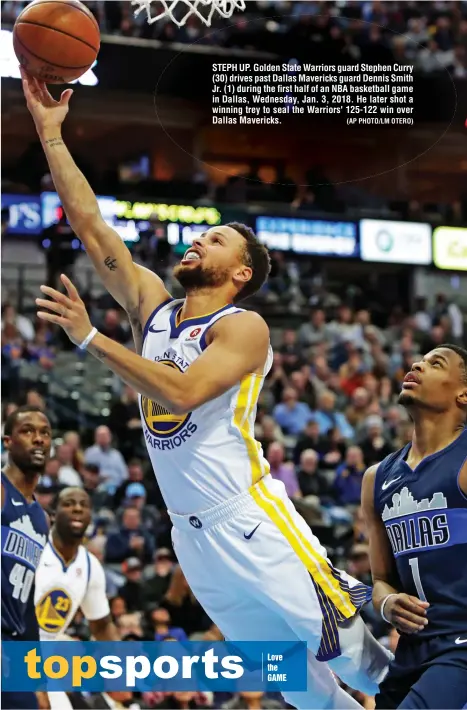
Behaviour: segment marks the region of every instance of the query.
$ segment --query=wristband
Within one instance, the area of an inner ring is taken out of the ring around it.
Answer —
[[[396,596],[398,595],[394,593],[390,593],[392,594],[387,595],[382,602],[380,609],[380,613],[382,618],[385,622],[389,624],[391,623],[386,617],[384,614],[384,609],[387,602],[390,597]]]
[[[98,331],[96,327],[93,327],[91,331],[78,347],[82,351],[86,350],[88,346],[94,337],[97,335]]]

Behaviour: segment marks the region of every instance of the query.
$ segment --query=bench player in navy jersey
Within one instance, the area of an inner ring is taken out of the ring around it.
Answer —
[[[38,626],[33,614],[34,576],[43,550],[47,540],[49,525],[46,514],[33,496],[39,477],[43,474],[51,446],[51,428],[49,420],[38,407],[25,406],[19,408],[6,419],[4,429],[4,444],[8,454],[8,462],[2,473],[2,493],[1,556],[2,586],[1,605],[2,641],[38,640]],[[1,707],[13,710],[20,708],[30,709],[38,707],[36,695],[31,692],[1,693]]]
[[[438,346],[417,363],[405,377],[399,403],[407,409],[414,423],[413,442],[368,470],[364,478],[362,504],[369,530],[371,563],[374,583],[373,600],[383,617],[401,633],[394,661],[376,699],[376,708],[417,708],[458,710],[467,706],[467,351],[455,345]]]

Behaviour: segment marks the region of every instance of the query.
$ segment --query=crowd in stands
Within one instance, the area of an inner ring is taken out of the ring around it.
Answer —
[[[148,25],[145,12],[135,17],[130,2],[107,2],[103,0],[89,0],[85,3],[95,15],[103,33],[157,39],[164,42],[199,43],[206,45],[244,48],[287,53],[289,47],[298,50],[303,46],[313,45],[323,51],[340,57],[345,64],[363,61],[386,63],[404,60],[412,63],[422,72],[433,72],[448,68],[456,78],[467,78],[467,18],[464,4],[460,2],[403,2],[399,1],[375,2],[353,0],[331,1],[301,0],[293,2],[289,0],[248,0],[245,13],[236,13],[231,20],[220,19],[214,22],[214,29],[205,27],[196,17],[191,17],[184,27],[179,28],[171,22],[164,20]],[[11,1],[3,2],[2,20],[6,25],[13,22],[26,2]],[[187,5],[182,1],[174,13],[180,18],[187,13]],[[161,4],[153,2],[153,16],[160,12]]]
[[[255,433],[269,462],[272,476],[283,482],[292,501],[329,551],[332,561],[366,583],[371,581],[367,540],[360,507],[362,477],[366,468],[411,440],[412,426],[404,410],[396,404],[404,375],[421,354],[446,341],[465,344],[462,312],[440,293],[431,309],[421,300],[411,315],[396,308],[383,325],[376,325],[369,309],[354,310],[331,294],[323,292],[300,327],[275,333],[274,362],[260,397]],[[62,348],[56,331],[38,326],[28,317],[17,312],[12,304],[4,304],[2,314],[3,417],[24,402],[41,406],[52,416],[56,437],[52,454],[37,490],[37,499],[49,510],[57,492],[69,484],[84,487],[91,499],[93,518],[88,534],[89,548],[104,564],[111,610],[123,639],[218,639],[221,635],[193,596],[174,557],[170,535],[170,521],[145,451],[136,393],[129,386],[121,387],[97,428],[83,424],[80,430],[63,431],[46,387],[27,391],[27,384],[12,375],[23,359],[33,359],[45,373],[54,367],[54,356]],[[259,694],[219,697],[191,694],[148,694],[138,701],[141,707],[181,708],[190,707],[261,708],[281,707],[280,699]],[[99,326],[111,336],[131,348],[130,331],[119,313],[112,309],[105,313]],[[385,637],[389,631],[369,606],[363,614],[378,636]],[[87,639],[90,631],[79,613],[70,630],[71,637]],[[271,280],[270,292],[280,299],[286,291],[277,276]],[[360,698],[365,707],[372,707],[369,698]],[[396,643],[395,633],[384,643]]]

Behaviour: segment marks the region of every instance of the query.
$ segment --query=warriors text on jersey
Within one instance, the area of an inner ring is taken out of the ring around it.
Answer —
[[[106,617],[110,612],[109,606],[105,591],[105,576],[102,566],[95,556],[88,552],[81,544],[75,557],[67,566],[49,539],[46,545],[36,573],[35,592],[35,605],[41,640],[51,640],[64,633],[72,621],[78,609],[81,608],[86,619],[91,621]]]
[[[467,631],[467,566],[464,562],[467,558],[467,497],[459,488],[459,475],[467,456],[467,428],[457,439],[444,449],[427,457],[413,470],[405,463],[411,444],[386,458],[378,467],[375,484],[375,507],[384,522],[396,563],[402,586],[400,590],[430,603],[427,613],[429,623],[417,636],[429,637]]]
[[[254,440],[253,430],[259,393],[272,362],[272,351],[270,347],[262,376],[254,374],[247,375],[236,385],[222,395],[186,415],[174,415],[160,405],[140,396],[140,404],[144,435],[151,460],[163,495],[170,511],[183,514],[205,510],[247,490],[269,472],[269,467],[258,442]],[[206,347],[207,330],[220,319],[242,311],[234,306],[227,306],[212,314],[178,322],[183,301],[170,299],[154,311],[146,326],[142,356],[185,372]],[[236,319],[232,317],[228,319],[232,328],[236,328]]]
[[[29,597],[34,581],[34,575],[46,542],[48,533],[48,524],[44,511],[36,500],[30,503],[9,480],[2,472],[2,481],[4,492],[4,502],[2,513],[1,533],[2,545],[2,635],[15,637],[23,634],[26,628],[25,617]]]

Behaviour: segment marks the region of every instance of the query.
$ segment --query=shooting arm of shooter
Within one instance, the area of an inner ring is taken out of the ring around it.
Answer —
[[[73,231],[83,243],[87,253],[106,288],[128,314],[137,350],[140,351],[142,338],[141,326],[157,306],[169,297],[161,279],[155,274],[141,266],[134,263],[130,252],[116,231],[107,225],[101,215],[96,197],[91,187],[73,159],[62,137],[61,127],[69,109],[69,101],[74,91],[68,89],[63,92],[59,101],[55,101],[49,92],[45,83],[29,76],[21,69],[23,88],[28,108],[32,116],[48,162],[53,181]]]
[[[253,373],[263,366],[267,356],[269,337],[267,325],[261,317],[251,311],[235,315],[235,328],[231,328],[232,318],[224,318],[213,326],[211,343],[199,358],[183,373],[166,365],[145,359],[99,333],[94,336],[87,349],[140,394],[159,403],[175,414],[185,414],[224,393],[248,374]],[[36,299],[37,306],[53,312],[38,311],[39,318],[61,326],[74,343],[79,345],[91,334],[92,326],[83,303],[76,289],[66,276],[61,277],[69,295],[65,295],[47,286],[41,287],[42,292],[54,300]]]

